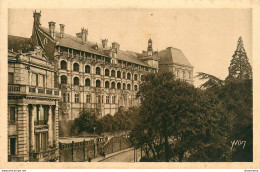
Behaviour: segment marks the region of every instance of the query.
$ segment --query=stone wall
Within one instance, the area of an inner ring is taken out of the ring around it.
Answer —
[[[100,156],[103,156],[103,152],[105,155],[122,150],[126,149],[130,147],[130,143],[128,139],[128,136],[120,136],[118,137],[114,137],[109,140],[102,138],[101,138],[94,140],[79,142],[76,143],[72,141],[72,143],[60,143],[59,146],[60,156],[59,161],[62,162],[77,162],[88,161],[91,159],[96,158]]]

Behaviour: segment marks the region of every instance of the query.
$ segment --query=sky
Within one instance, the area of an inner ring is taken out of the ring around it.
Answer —
[[[176,8],[178,9],[36,9],[37,11],[41,11],[41,25],[48,28],[48,22],[52,21],[56,22],[56,30],[59,30],[59,24],[65,24],[65,33],[74,35],[80,31],[82,27],[88,28],[88,40],[99,43],[101,39],[107,38],[110,46],[113,41],[120,43],[120,49],[134,51],[139,53],[147,49],[147,42],[150,37],[153,41],[153,50],[163,50],[170,46],[182,50],[186,57],[194,67],[194,76],[199,72],[203,72],[211,74],[223,79],[228,75],[228,68],[237,45],[238,37],[242,37],[249,60],[252,66],[252,11],[249,9],[184,9]],[[33,19],[33,13],[34,9],[9,9],[8,14],[8,34],[17,36],[30,37],[32,33]],[[199,86],[202,82],[195,78],[194,86]]]

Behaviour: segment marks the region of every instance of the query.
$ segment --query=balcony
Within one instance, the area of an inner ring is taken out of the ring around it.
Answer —
[[[59,92],[58,88],[50,89],[51,88],[36,87],[38,86],[21,85],[9,84],[8,87],[8,94],[25,95],[23,94],[33,95],[53,97],[57,97],[57,99],[60,95],[60,90]]]

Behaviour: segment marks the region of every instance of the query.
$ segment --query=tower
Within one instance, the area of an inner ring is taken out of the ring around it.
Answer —
[[[88,29],[85,29],[84,26],[81,30],[82,39],[82,43],[85,44],[87,43]]]
[[[40,12],[36,12],[36,9],[33,14],[34,20],[34,25],[38,26],[42,24],[40,22],[41,14],[41,10]]]
[[[148,41],[147,53],[149,56],[153,55],[153,53],[152,42],[151,37]]]

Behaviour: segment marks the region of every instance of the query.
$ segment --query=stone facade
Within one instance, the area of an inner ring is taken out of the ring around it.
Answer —
[[[58,137],[59,133],[58,128],[58,104],[60,93],[59,89],[54,87],[54,67],[42,54],[42,50],[38,47],[33,51],[26,53],[16,53],[12,51],[8,51],[8,161],[47,161],[56,160],[58,157]]]
[[[120,50],[120,44],[114,41],[109,48],[107,39],[103,39],[100,44],[94,43],[88,40],[88,30],[84,28],[74,36],[65,34],[65,24],[60,24],[60,30],[59,32],[55,30],[55,22],[49,22],[49,28],[42,27],[40,22],[41,13],[34,12],[34,18],[35,22],[33,27],[32,42],[33,46],[39,46],[43,48],[54,65],[57,72],[56,78],[61,92],[62,98],[60,102],[59,111],[61,117],[65,119],[74,120],[83,109],[95,109],[99,115],[101,117],[107,114],[114,115],[120,107],[126,107],[134,106],[139,104],[139,100],[136,99],[136,94],[138,91],[142,75],[148,72],[156,72],[158,69],[158,60],[141,60],[137,53]]]

